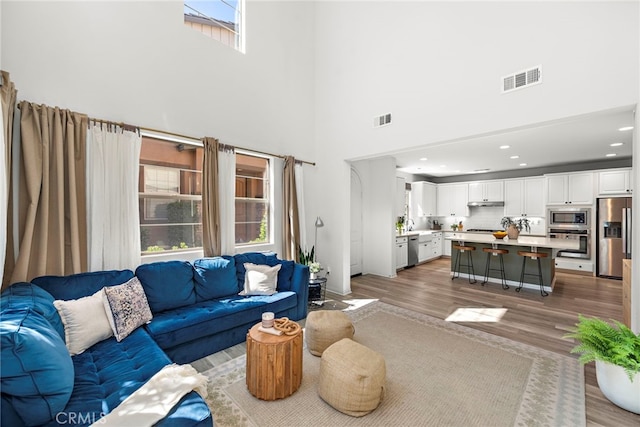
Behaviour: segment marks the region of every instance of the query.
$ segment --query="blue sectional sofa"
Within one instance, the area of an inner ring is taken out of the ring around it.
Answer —
[[[244,341],[248,329],[260,320],[263,312],[272,310],[277,316],[298,320],[306,317],[309,272],[306,266],[278,259],[275,254],[249,253],[232,256],[199,259],[192,263],[177,261],[143,264],[137,268],[135,274],[142,285],[154,319],[119,342],[113,337],[100,341],[81,353],[71,357],[65,345],[64,327],[53,300],[70,300],[92,295],[104,287],[119,285],[134,277],[134,272],[128,270],[85,273],[63,277],[46,276],[33,279],[31,283],[17,283],[5,290],[0,296],[1,374],[1,426],[50,425],[90,425],[109,412],[165,366],[171,363],[187,363]],[[157,426],[210,426],[214,423],[205,401],[194,391],[184,397]],[[273,266],[280,265],[277,278],[277,291],[274,295],[242,296],[237,294],[244,289],[245,263]]]

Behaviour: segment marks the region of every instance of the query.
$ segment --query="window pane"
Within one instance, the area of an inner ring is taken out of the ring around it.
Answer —
[[[269,159],[242,154],[236,154],[236,190],[235,213],[235,236],[236,244],[241,245],[270,242],[270,206],[268,198],[269,192]]]
[[[243,16],[244,12],[244,0],[188,0],[184,2],[184,25],[237,50],[244,53],[244,43],[243,39],[244,31],[244,21]]]
[[[140,213],[142,251],[146,253],[159,251],[198,248],[202,247],[202,237],[201,214],[202,210],[201,181],[202,148],[143,136],[141,155],[139,207]]]

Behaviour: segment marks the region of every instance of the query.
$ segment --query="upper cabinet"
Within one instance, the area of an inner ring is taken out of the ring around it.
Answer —
[[[601,195],[611,195],[620,194],[629,195],[633,192],[632,183],[632,172],[630,168],[622,168],[613,170],[603,171],[598,173],[598,193]]]
[[[504,181],[500,180],[494,181],[472,182],[468,184],[468,202],[504,201]]]
[[[429,182],[415,182],[411,184],[411,218],[418,218],[424,216],[436,216],[437,212],[436,208],[437,204],[436,191],[437,185]]]
[[[593,175],[592,171],[582,173],[546,175],[547,205],[579,205],[577,204],[590,205],[593,203],[594,196]]]
[[[439,184],[437,187],[437,208],[438,216],[469,216],[468,197],[468,183],[461,184],[457,183],[455,184]]]
[[[405,178],[400,177],[396,177],[396,198],[395,211],[395,215],[399,217],[405,215],[406,203],[406,191]]]
[[[504,190],[505,216],[516,216],[514,217],[528,216],[545,217],[545,211],[544,188],[545,177],[533,177],[529,178],[509,179],[504,181]]]

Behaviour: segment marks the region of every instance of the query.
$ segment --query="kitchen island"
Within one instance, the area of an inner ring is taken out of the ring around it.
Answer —
[[[512,287],[518,287],[521,273],[523,257],[518,255],[518,251],[537,252],[547,253],[547,258],[540,258],[544,288],[548,292],[552,292],[556,280],[555,273],[555,260],[558,250],[579,249],[579,242],[574,240],[554,239],[538,236],[520,235],[518,239],[496,239],[492,234],[482,233],[460,232],[462,233],[448,233],[445,239],[451,241],[451,245],[462,244],[475,247],[476,251],[471,251],[472,259],[476,278],[479,282],[483,280],[487,258],[487,253],[483,252],[482,248],[505,249],[510,252],[504,255],[504,265],[507,284]],[[539,289],[539,285],[536,278],[531,276],[525,276],[524,288]],[[499,271],[490,271],[488,282],[501,283]],[[529,260],[527,264],[527,272],[538,271],[535,262]],[[456,251],[452,250],[451,268],[453,272]],[[497,259],[492,260],[492,268],[496,268],[499,264]],[[460,277],[469,277],[463,271]]]

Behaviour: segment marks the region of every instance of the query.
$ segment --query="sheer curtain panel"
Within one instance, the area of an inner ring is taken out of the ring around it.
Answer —
[[[22,101],[20,105],[20,129],[18,225],[19,246],[17,258],[13,264],[13,257],[7,256],[5,262],[5,275],[10,277],[10,283],[29,280],[40,275],[66,275],[86,271],[87,263],[86,201],[85,180],[85,149],[88,118],[83,114]]]
[[[0,71],[0,97],[1,105],[0,126],[3,130],[0,136],[0,268],[0,282],[3,288],[9,282],[8,278],[5,284],[4,276],[5,255],[10,250],[10,257],[13,257],[12,220],[12,215],[9,215],[9,199],[11,191],[11,177],[12,171],[11,167],[13,128],[13,120],[15,108],[17,92],[14,84],[10,79],[9,73],[5,71]]]
[[[219,180],[218,191],[218,202],[220,219],[221,254],[235,254],[235,185],[236,163],[235,151],[233,147],[219,143],[218,160],[218,176]]]
[[[89,234],[88,238],[89,252],[89,271],[96,271],[118,269],[134,269],[140,264],[141,250],[138,192],[139,180],[139,160],[142,141],[139,132],[122,129],[114,124],[91,123],[87,137],[87,189]]]

